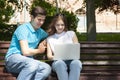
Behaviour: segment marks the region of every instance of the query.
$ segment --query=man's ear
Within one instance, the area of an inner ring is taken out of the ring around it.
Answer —
[[[32,21],[34,18],[34,16],[33,15],[30,16],[31,18]]]

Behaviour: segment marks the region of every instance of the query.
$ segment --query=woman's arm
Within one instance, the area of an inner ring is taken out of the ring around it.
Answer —
[[[47,56],[49,60],[53,60],[53,56],[51,48],[48,42],[47,44]]]
[[[76,43],[78,43],[78,39],[75,33],[73,37],[73,42]]]

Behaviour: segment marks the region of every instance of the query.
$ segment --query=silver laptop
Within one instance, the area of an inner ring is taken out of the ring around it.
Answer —
[[[76,59],[80,59],[80,43],[74,43],[76,44],[70,43],[72,44],[58,44],[54,45],[54,50],[55,48],[54,53],[54,58],[52,59],[57,60],[67,60]]]

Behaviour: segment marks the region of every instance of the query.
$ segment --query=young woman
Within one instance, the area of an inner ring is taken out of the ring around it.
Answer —
[[[64,16],[61,14],[57,14],[53,19],[49,27],[50,27],[48,31],[49,35],[49,37],[47,39],[47,55],[48,59],[52,60],[54,56],[54,44],[61,43],[78,43],[78,40],[76,35],[74,31],[68,31],[67,28],[67,22],[65,16]],[[80,76],[80,72],[82,68],[82,64],[80,60],[55,60],[55,62],[54,60],[52,64],[53,72],[54,70],[57,74],[59,80],[79,80]],[[69,68],[69,72],[68,74],[68,70]]]
[[[19,74],[17,78],[17,80],[45,80],[47,78],[51,71],[51,69],[49,65],[45,63],[34,59],[32,55],[41,54],[45,51],[46,46],[44,41],[39,44],[39,42],[48,36],[48,35],[41,27],[45,20],[46,16],[46,11],[42,8],[38,6],[34,8],[33,8],[31,12],[31,21],[27,23],[25,23],[19,26],[15,31],[12,37],[11,43],[8,51],[5,57],[6,65],[6,69],[7,67],[8,72],[14,73],[18,73]]]

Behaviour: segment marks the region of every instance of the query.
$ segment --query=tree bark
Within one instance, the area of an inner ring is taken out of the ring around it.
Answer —
[[[95,7],[94,0],[86,0],[86,9],[87,13],[86,11],[87,21],[87,40],[90,41],[96,41],[96,22],[95,11]]]

